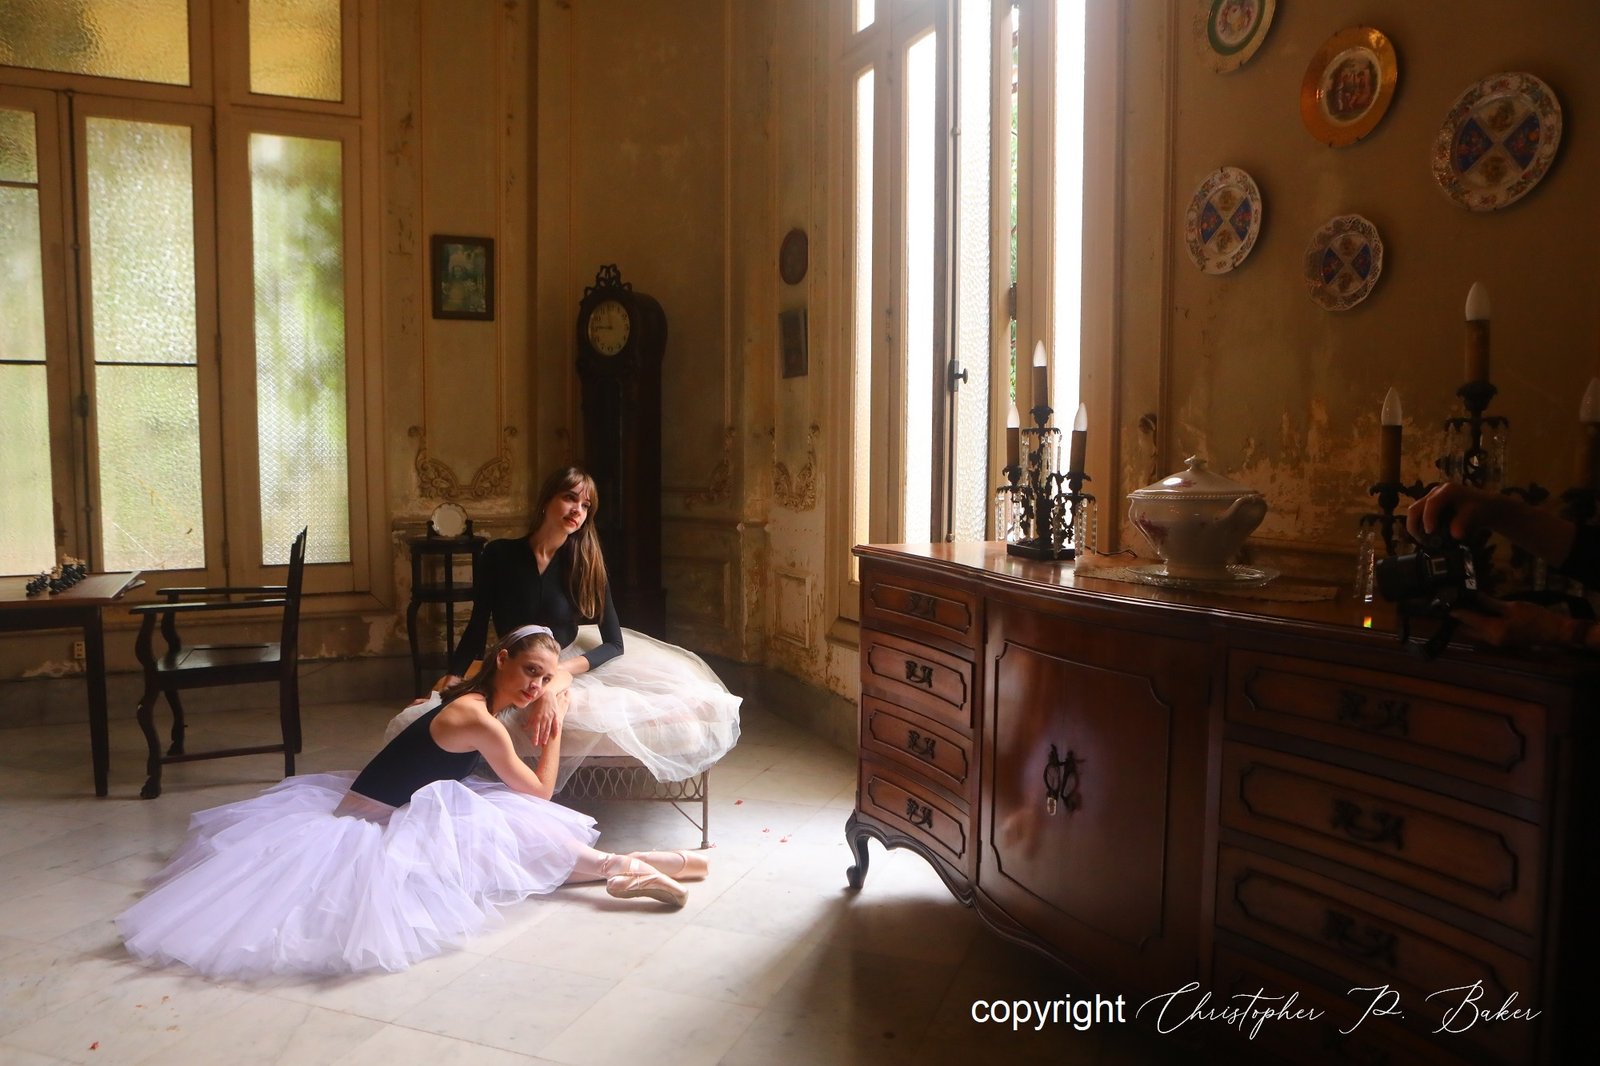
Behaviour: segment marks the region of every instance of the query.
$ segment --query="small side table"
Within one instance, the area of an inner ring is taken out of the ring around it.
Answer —
[[[474,590],[471,580],[464,583],[456,581],[454,558],[459,555],[469,555],[475,568],[478,557],[487,541],[483,536],[468,534],[456,537],[426,536],[410,538],[412,590],[407,612],[407,624],[414,678],[414,693],[421,696],[427,691],[423,675],[425,667],[447,667],[452,642],[455,638],[455,604],[473,600]],[[443,604],[445,615],[445,649],[438,655],[424,655],[419,646],[417,615],[423,604]],[[424,559],[438,557],[442,565],[442,580],[424,581]]]

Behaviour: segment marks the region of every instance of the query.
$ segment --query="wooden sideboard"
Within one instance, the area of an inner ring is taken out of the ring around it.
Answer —
[[[1175,592],[1076,574],[1071,567],[1008,557],[999,543],[856,548],[861,566],[859,797],[846,829],[856,862],[847,876],[859,890],[868,872],[868,839],[918,852],[996,930],[1056,958],[1084,990],[1126,995],[1132,1005],[1196,982],[1220,1005],[1237,993],[1297,994],[1297,1004],[1324,1011],[1318,1020],[1266,1022],[1249,1047],[1299,1063],[1551,1063],[1578,1032],[1584,992],[1596,985],[1573,947],[1594,937],[1593,742],[1600,670],[1576,657],[1513,655],[1457,646],[1430,662],[1402,647],[1385,604],[1291,603]],[[1440,1034],[1446,1011],[1481,981],[1480,1009],[1538,1011],[1538,1017],[1465,1024],[1465,1010]],[[1237,1039],[1237,1025],[1185,1026],[1183,1038]],[[1376,997],[1405,1016],[1363,1014]]]

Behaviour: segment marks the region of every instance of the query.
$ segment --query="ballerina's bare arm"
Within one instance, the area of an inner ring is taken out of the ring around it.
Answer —
[[[442,749],[455,752],[478,751],[506,786],[517,792],[548,800],[553,792],[554,775],[546,769],[546,764],[554,765],[558,740],[552,738],[540,760],[540,769],[546,771],[543,778],[526,764],[516,753],[511,737],[503,724],[487,711],[485,701],[475,692],[456,699],[440,713],[431,726],[433,739]]]

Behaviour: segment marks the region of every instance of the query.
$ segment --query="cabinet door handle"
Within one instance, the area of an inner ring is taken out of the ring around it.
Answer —
[[[905,677],[907,681],[932,689],[932,665],[921,663],[909,658],[905,662]]]
[[[1342,831],[1353,840],[1374,844],[1391,843],[1397,851],[1404,851],[1403,831],[1405,820],[1404,816],[1379,809],[1372,812],[1369,822],[1366,812],[1357,804],[1344,799],[1334,798],[1331,819],[1332,828]]]
[[[1369,925],[1357,930],[1355,917],[1329,908],[1325,914],[1323,937],[1347,954],[1362,960],[1382,961],[1392,968],[1397,966],[1396,954],[1398,939],[1394,933]]]
[[[909,730],[905,744],[907,750],[918,757],[931,762],[934,757],[936,746],[936,738],[929,736],[923,736],[918,730]]]
[[[920,826],[932,830],[932,812],[930,806],[919,804],[914,798],[906,798],[906,817],[911,824]]]
[[[1368,732],[1379,733],[1393,733],[1400,736],[1407,736],[1409,731],[1409,700],[1386,698],[1377,700],[1371,712],[1367,711],[1368,694],[1351,689],[1341,689],[1337,718],[1339,722]]]
[[[1058,802],[1070,812],[1076,810],[1081,804],[1079,793],[1081,761],[1070,748],[1064,760],[1059,754],[1056,746],[1052,742],[1043,776],[1045,791],[1045,807],[1048,815],[1056,814]]]

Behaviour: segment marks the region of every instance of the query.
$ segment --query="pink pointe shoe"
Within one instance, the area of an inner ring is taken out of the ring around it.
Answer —
[[[608,894],[619,899],[647,897],[675,908],[681,908],[687,901],[687,890],[675,880],[649,865],[629,858],[625,864],[625,872],[609,877],[606,884]]]
[[[705,879],[709,872],[709,860],[702,852],[685,850],[653,851],[629,853],[628,857],[645,863],[678,881],[697,881]]]

